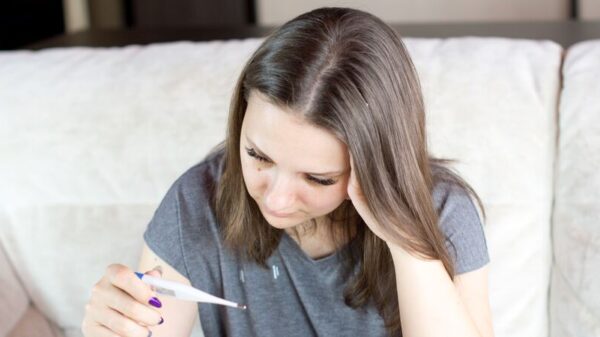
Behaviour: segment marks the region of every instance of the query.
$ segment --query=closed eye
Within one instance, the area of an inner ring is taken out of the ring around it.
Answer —
[[[308,179],[321,185],[327,186],[332,185],[336,183],[336,181],[332,179],[319,179],[315,177],[311,176],[307,176]],[[246,151],[248,155],[258,161],[267,163],[270,161],[265,158],[257,154],[254,149],[250,148],[246,148]]]

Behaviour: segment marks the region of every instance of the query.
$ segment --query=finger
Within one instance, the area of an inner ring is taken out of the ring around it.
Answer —
[[[351,169],[349,185],[350,191],[353,194],[349,194],[352,198],[356,196],[357,189],[359,186],[357,176],[356,174],[352,156],[350,153],[350,163]]]
[[[144,274],[159,278],[162,278],[162,274],[157,270],[151,270],[144,273]]]
[[[152,269],[152,270],[146,272],[143,274],[158,278],[162,278],[162,272],[156,269]],[[155,286],[151,285],[149,285],[152,290],[152,291],[156,292],[156,290]]]
[[[122,290],[115,287],[111,287],[99,295],[101,303],[105,303],[108,307],[117,311],[131,319],[137,322],[143,323],[145,325],[157,325],[162,319],[161,313],[156,309],[145,304],[140,303]]]
[[[350,154],[350,164],[351,168],[350,169],[350,173],[348,181],[346,190],[347,198],[348,200],[352,200],[352,199],[354,195],[353,191],[354,181],[354,172],[352,162],[352,158]]]
[[[115,332],[99,324],[96,324],[88,330],[85,331],[85,335],[87,336],[102,337],[117,337],[117,335],[115,335]]]
[[[104,337],[117,337],[116,333],[96,322],[92,316],[90,304],[86,305],[86,306],[86,315],[82,323],[81,327],[81,331],[83,334],[83,336]]]
[[[150,300],[157,297],[156,293],[145,283],[137,277],[132,270],[125,266],[117,264],[113,264],[108,267],[107,273],[111,284],[127,293],[139,302],[150,305]]]
[[[350,157],[351,175],[351,180],[354,185],[358,184],[357,183],[357,176],[356,174],[352,156],[350,153]]]
[[[121,336],[132,337],[147,337],[149,334],[149,329],[140,325],[111,308],[105,306],[98,310],[92,310],[93,319],[100,325]]]
[[[159,272],[160,276],[161,278],[162,276],[163,271],[161,266],[160,265],[156,265],[151,271],[154,271],[155,270]]]

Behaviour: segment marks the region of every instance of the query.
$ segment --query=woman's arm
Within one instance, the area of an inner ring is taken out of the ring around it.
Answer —
[[[370,230],[388,245],[393,260],[396,278],[399,309],[403,335],[410,337],[445,337],[449,336],[470,337],[494,337],[488,297],[488,268],[480,268],[476,271],[462,274],[456,277],[454,284],[440,260],[422,260],[413,256],[389,240],[371,212],[354,171],[353,156],[349,153],[351,169],[347,192],[355,208]]]
[[[168,296],[157,295],[163,306],[159,310],[164,320],[163,324],[151,327],[153,337],[190,337],[195,322],[199,319],[197,303],[193,302],[179,300]],[[190,281],[162,259],[144,243],[143,248],[137,270],[141,271],[150,270],[156,266],[160,266],[162,270],[162,278],[187,285],[191,285]]]
[[[472,337],[494,337],[488,298],[488,270],[487,266],[471,272],[458,275],[453,283],[440,260],[422,260],[413,256],[400,247],[388,245],[394,262],[400,315],[403,335],[413,337],[445,337],[449,336]]]

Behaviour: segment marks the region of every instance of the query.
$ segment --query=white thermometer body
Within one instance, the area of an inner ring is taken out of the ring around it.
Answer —
[[[154,286],[156,293],[174,297],[182,300],[193,301],[197,302],[218,304],[246,310],[246,305],[239,304],[234,302],[223,299],[200,290],[186,285],[171,281],[136,272],[134,273],[145,283]]]

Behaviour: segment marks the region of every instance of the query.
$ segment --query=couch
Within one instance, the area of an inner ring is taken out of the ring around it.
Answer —
[[[244,62],[263,40],[263,36],[199,42],[177,41],[101,48],[77,47],[0,52],[0,325],[0,337],[81,336],[80,326],[91,289],[110,263],[123,263],[135,269],[142,244],[142,233],[167,189],[186,169],[201,160],[211,147],[224,138],[230,94]],[[477,190],[485,205],[488,218],[484,226],[491,260],[490,295],[496,337],[545,337],[600,336],[600,226],[600,43],[600,39],[564,46],[549,40],[469,36],[446,38],[404,38],[420,77],[426,104],[429,141],[433,155],[458,159],[455,169]],[[201,324],[197,324],[192,336],[202,336]]]

